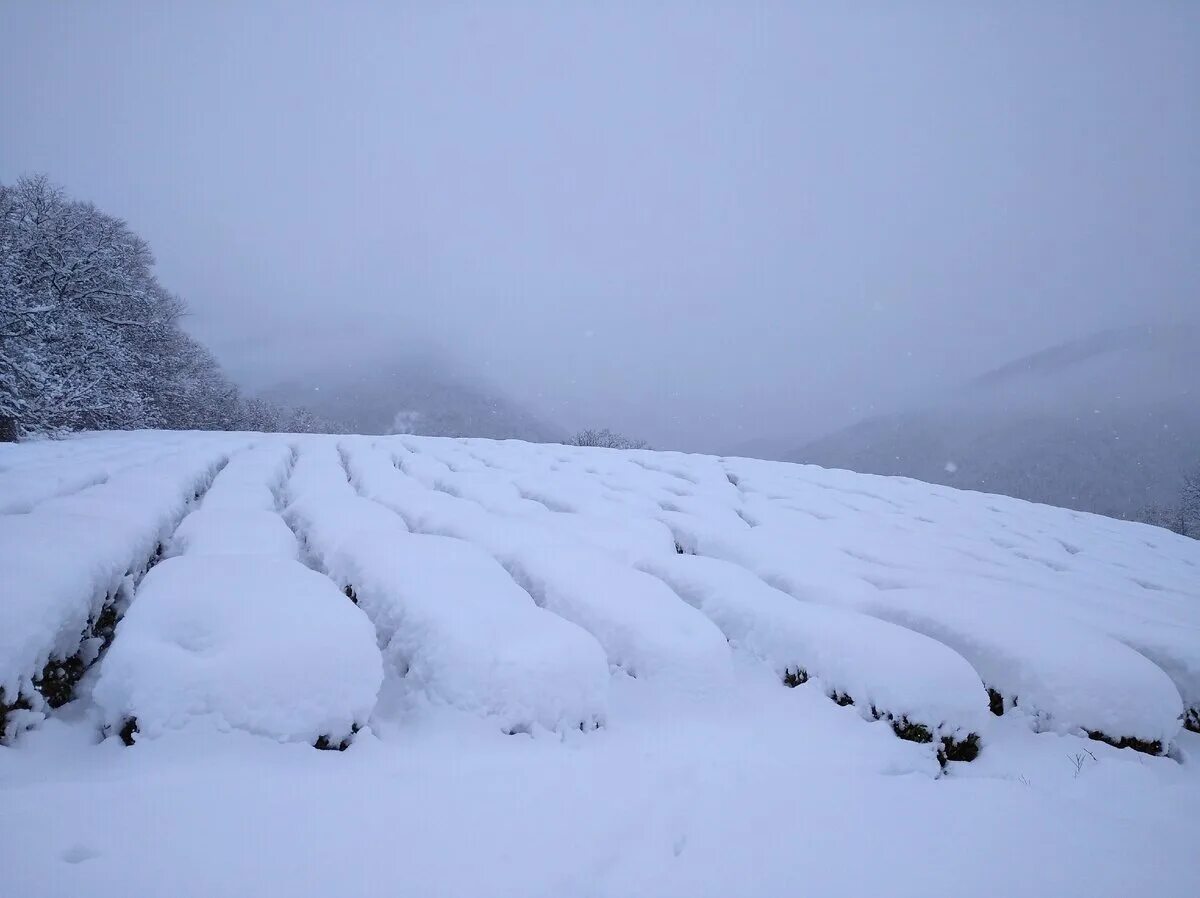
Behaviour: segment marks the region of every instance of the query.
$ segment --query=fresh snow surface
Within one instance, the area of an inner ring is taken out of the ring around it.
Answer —
[[[27,511],[0,515],[0,567],[7,585],[0,607],[0,687],[9,703],[20,694],[36,709],[41,708],[40,696],[31,686],[49,660],[62,660],[81,654],[89,663],[96,648],[85,631],[107,603],[117,601],[123,586],[144,572],[196,496],[225,458],[210,438],[199,437],[184,449],[153,458],[153,462],[121,468],[100,480],[86,479],[75,492],[56,490],[55,496],[33,503]],[[120,443],[120,437],[96,437],[104,449]],[[130,451],[139,458],[144,439],[134,438]],[[29,447],[34,458],[41,445],[58,448],[57,444],[35,444]],[[92,450],[85,440],[66,444]],[[10,468],[7,476],[18,477],[21,468]]]
[[[731,658],[725,640],[711,621],[682,602],[679,597],[654,578],[618,562],[604,552],[564,544],[551,532],[536,531],[533,540],[517,521],[513,530],[498,539],[494,529],[476,533],[480,543],[495,551],[513,577],[541,607],[584,628],[600,642],[611,665],[632,676],[668,680],[683,689],[703,689],[726,682]],[[366,493],[403,514],[412,493],[411,480],[380,450],[363,451],[361,447],[350,455],[350,474],[357,477]],[[466,520],[484,518],[467,501],[446,498],[438,501],[455,513],[454,502],[466,503],[468,511],[461,516]],[[512,535],[525,534],[520,549],[512,547]],[[452,537],[470,537],[451,526],[445,529]],[[463,545],[463,539],[454,539],[453,544]]]
[[[299,558],[299,547],[295,536],[276,512],[254,509],[240,511],[226,508],[210,509],[205,502],[205,506],[187,516],[172,536],[167,554],[210,555],[267,555],[291,559]]]
[[[863,714],[872,711],[928,727],[934,734],[959,738],[980,730],[988,700],[978,676],[962,657],[929,637],[850,611],[801,602],[771,587],[745,569],[714,558],[673,554],[643,562],[644,569],[672,587],[680,597],[711,617],[734,647],[764,661],[781,678],[792,671],[819,678],[831,694],[850,696]]]
[[[382,663],[370,623],[326,578],[291,560],[265,557],[192,555],[165,560],[146,575],[100,667],[92,696],[110,729],[118,730],[127,718],[137,719],[138,739],[158,737],[168,730],[205,726],[221,730],[238,729],[279,740],[313,742],[323,735],[338,743],[351,735],[353,725],[367,723],[382,681]]]
[[[374,624],[387,659],[409,688],[458,708],[493,717],[505,731],[528,731],[535,725],[553,729],[591,729],[605,718],[609,677],[605,655],[597,641],[571,623],[538,607],[488,552],[465,541],[445,536],[409,532],[400,516],[376,502],[357,496],[320,446],[301,453],[297,467],[299,496],[288,511],[318,567],[350,592]],[[319,466],[323,453],[330,463]]]
[[[205,494],[203,506],[205,511],[245,510],[275,511],[279,503],[278,494],[293,459],[292,451],[286,443],[268,442],[261,445],[254,445],[235,453],[217,476]]]
[[[0,893],[25,896],[405,895],[504,896],[906,895],[1189,896],[1200,894],[1200,735],[1180,728],[1183,715],[1200,713],[1200,543],[1142,525],[905,480],[742,459],[457,439],[133,432],[0,446],[0,675],[8,742],[0,747]],[[978,736],[978,758],[939,764],[939,738]],[[71,702],[52,708],[42,668],[69,673]],[[931,743],[896,738],[899,719],[929,728]],[[138,722],[129,748],[119,736],[130,717]],[[789,689],[782,680],[802,669],[808,681]]]
[[[1178,720],[1183,711],[1180,689],[1164,671],[1122,642],[1070,620],[1032,595],[983,579],[962,581],[956,590],[937,588],[935,573],[914,571],[906,562],[885,560],[885,552],[895,553],[895,542],[872,544],[865,533],[804,517],[787,526],[777,521],[747,530],[717,533],[674,516],[679,541],[698,552],[734,562],[803,602],[835,604],[862,611],[936,639],[968,660],[984,684],[1038,717],[1041,726],[1067,732],[1077,728],[1166,743],[1179,728]],[[864,572],[830,567],[825,561],[842,553],[870,568]]]

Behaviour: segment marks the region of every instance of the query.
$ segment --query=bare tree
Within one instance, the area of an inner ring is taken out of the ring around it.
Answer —
[[[1180,510],[1181,528],[1178,532],[1200,538],[1200,465],[1184,475],[1182,489],[1179,504]]]
[[[314,413],[310,409],[300,406],[282,409],[279,430],[291,433],[342,433],[346,431],[344,426]]]
[[[643,440],[629,438],[614,432],[607,428],[601,429],[588,429],[580,430],[567,441],[567,445],[624,449],[644,449],[649,448],[648,443]]]
[[[1184,475],[1178,500],[1168,505],[1149,505],[1138,516],[1138,520],[1171,530],[1176,533],[1200,539],[1200,466]]]

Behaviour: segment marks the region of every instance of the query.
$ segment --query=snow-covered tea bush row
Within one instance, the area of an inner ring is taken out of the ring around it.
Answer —
[[[10,738],[14,729],[36,720],[47,707],[56,707],[70,701],[80,678],[109,642],[135,582],[159,556],[171,532],[226,458],[220,447],[200,438],[172,453],[151,455],[145,464],[124,464],[119,456],[106,456],[108,467],[79,481],[79,491],[44,499],[27,512],[0,514],[0,566],[6,584],[0,606],[0,738]],[[37,482],[38,466],[7,470],[7,477],[16,478],[24,472]],[[69,458],[59,463],[69,471]],[[88,441],[77,444],[86,451]]]
[[[1117,739],[1128,738],[1163,745],[1178,730],[1183,708],[1178,688],[1164,672],[1129,647],[1089,627],[1066,620],[1043,603],[1013,593],[998,597],[988,590],[963,585],[954,591],[904,584],[905,569],[882,567],[876,584],[851,571],[832,569],[826,561],[842,552],[821,525],[799,540],[796,530],[776,523],[718,535],[674,516],[677,539],[691,551],[730,561],[801,601],[804,608],[823,605],[862,612],[937,641],[967,661],[988,688],[1039,717],[1043,725],[1056,729],[1083,729]],[[892,641],[877,644],[873,656],[892,670],[906,664],[904,653],[886,661],[883,646],[903,647]]]
[[[302,448],[292,479],[290,517],[317,565],[342,586],[373,622],[381,648],[393,670],[432,697],[463,709],[493,716],[507,731],[528,731],[532,726],[593,728],[605,719],[608,672],[603,651],[589,635],[566,621],[536,606],[487,552],[459,539],[410,532],[399,515],[355,492],[331,443]]]
[[[300,563],[298,541],[275,509],[292,456],[287,444],[268,443],[236,453],[215,479],[199,507],[183,520],[168,546],[168,557],[144,578],[102,665],[94,696],[109,729],[130,742],[206,720],[219,729],[239,729],[284,741],[303,741],[324,747],[344,747],[354,732],[366,723],[382,681],[382,664],[371,625],[330,580]]]
[[[111,728],[141,737],[205,721],[283,739],[340,745],[369,719],[382,676],[393,676],[407,692],[489,718],[506,731],[591,729],[607,721],[613,675],[696,701],[732,688],[735,655],[769,668],[782,685],[816,690],[951,760],[970,760],[986,742],[988,712],[1022,715],[1033,728],[1080,733],[1152,753],[1164,753],[1182,724],[1200,727],[1200,544],[1145,526],[905,480],[742,459],[422,437],[333,437],[141,433],[10,447],[0,458],[0,484],[33,481],[0,517],[0,556],[27,588],[1,611],[21,641],[0,635],[8,708],[37,705],[47,660],[98,656],[106,639],[81,653],[82,641],[129,571],[136,574],[162,543],[168,557],[124,596],[129,607],[99,668],[94,694]],[[142,529],[56,523],[63,509],[102,492]],[[225,457],[229,461],[190,516],[183,511]],[[63,580],[60,552],[81,562],[80,573]],[[165,477],[181,498],[151,507],[147,495],[166,496]]]
[[[523,598],[587,630],[603,648],[609,663],[631,675],[666,679],[682,689],[725,681],[729,673],[729,649],[715,625],[681,601],[660,582],[609,557],[606,553],[555,534],[535,521],[509,520],[489,513],[474,503],[435,491],[435,508],[426,510],[422,499],[430,492],[395,466],[385,451],[359,445],[350,452],[348,462],[351,475],[364,491],[409,520],[415,530],[457,537],[456,544],[478,544],[500,559],[512,576],[496,569],[510,585],[514,579],[528,591]]]

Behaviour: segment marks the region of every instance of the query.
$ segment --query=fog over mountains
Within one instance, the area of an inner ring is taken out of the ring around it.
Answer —
[[[915,409],[866,419],[785,453],[786,459],[877,474],[901,475],[962,488],[1001,493],[1040,502],[1118,516],[1132,516],[1148,504],[1175,500],[1183,472],[1200,464],[1200,330],[1194,327],[1162,329],[1143,327],[1104,332],[1031,354],[981,375]]]
[[[433,354],[407,354],[397,359],[382,361],[355,359],[326,364],[262,390],[263,397],[284,406],[303,406],[345,432],[371,434],[412,433],[437,436],[468,436],[540,442],[562,440],[567,435],[479,379],[467,377]]]
[[[1140,327],[1106,331],[1027,355],[979,375],[906,410],[870,417],[806,443],[769,438],[754,439],[730,450],[728,454],[788,460],[869,473],[897,475],[1121,517],[1135,516],[1150,504],[1169,504],[1177,498],[1182,473],[1200,464],[1200,328]],[[475,436],[540,442],[565,440],[566,429],[538,415],[534,398],[510,394],[469,372],[467,366],[433,352],[407,350],[386,361],[325,361],[263,391],[263,397],[288,406],[303,406],[343,431],[378,434],[399,432],[446,436]]]

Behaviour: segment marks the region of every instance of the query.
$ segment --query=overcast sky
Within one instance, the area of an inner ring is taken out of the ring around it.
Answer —
[[[532,4],[52,3],[0,3],[0,181],[44,171],[73,194],[127,219],[155,248],[160,279],[192,305],[191,327],[244,383],[265,384],[328,358],[438,346],[565,427],[608,424],[670,447],[723,448],[764,434],[810,436],[1052,343],[1114,326],[1195,318],[1200,280],[1200,3],[873,4],[559,3]]]

